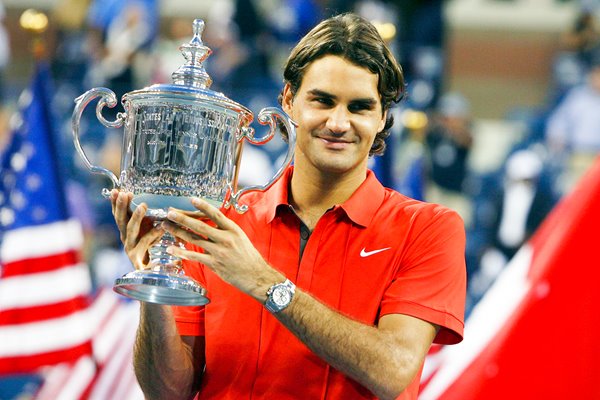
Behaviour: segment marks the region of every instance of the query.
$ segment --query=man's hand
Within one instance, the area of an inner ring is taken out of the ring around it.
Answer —
[[[130,204],[133,197],[132,193],[121,192],[113,188],[110,195],[113,215],[120,233],[120,238],[124,246],[125,252],[136,269],[140,270],[145,268],[148,261],[148,248],[162,235],[163,231],[159,228],[153,229],[151,220],[145,217],[147,206],[141,203],[132,214],[130,208]]]
[[[204,253],[196,252],[172,246],[167,251],[174,255],[201,263],[207,266],[222,279],[258,300],[264,303],[266,291],[275,283],[285,280],[284,276],[269,266],[241,228],[215,207],[200,199],[193,199],[192,203],[201,213],[193,217],[171,209],[168,214],[168,221],[162,224],[163,228],[184,241],[194,244],[203,249]]]

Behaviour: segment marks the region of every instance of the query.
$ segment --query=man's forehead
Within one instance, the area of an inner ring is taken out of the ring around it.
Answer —
[[[334,95],[339,92],[353,92],[353,97],[368,98],[373,97],[379,99],[378,83],[379,79],[378,75],[372,72],[366,67],[357,65],[340,56],[329,55],[313,61],[305,71],[301,84],[301,88],[308,92],[313,92],[319,91]]]

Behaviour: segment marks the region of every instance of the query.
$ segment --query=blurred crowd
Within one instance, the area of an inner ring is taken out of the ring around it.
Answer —
[[[353,11],[377,23],[378,28],[402,64],[408,82],[406,99],[393,110],[397,120],[385,156],[374,160],[372,166],[383,183],[417,199],[441,203],[459,211],[467,228],[467,264],[469,279],[469,309],[481,297],[516,251],[532,234],[559,199],[570,190],[600,150],[600,30],[597,19],[598,11],[591,5],[582,5],[579,17],[561,38],[560,51],[556,54],[546,103],[525,116],[526,135],[513,145],[498,169],[482,172],[473,167],[474,124],[470,100],[460,93],[446,90],[445,20],[441,1],[393,0],[273,0],[267,1],[237,0],[214,3],[207,15],[193,16],[205,19],[204,41],[214,52],[205,64],[213,82],[212,88],[256,112],[263,107],[275,105],[281,86],[281,65],[296,41],[321,19],[340,12]],[[171,75],[184,61],[177,47],[192,38],[192,17],[160,17],[158,0],[59,0],[49,17],[57,36],[50,54],[55,90],[54,109],[64,139],[65,175],[69,177],[69,199],[74,213],[81,219],[90,239],[86,251],[97,285],[112,284],[113,279],[131,268],[119,253],[120,244],[108,202],[99,193],[110,182],[89,173],[79,161],[69,137],[73,99],[91,87],[106,86],[120,97],[127,92],[156,83],[171,82]],[[84,116],[81,140],[92,161],[119,173],[122,131],[101,126],[92,110]],[[262,184],[276,171],[286,144],[276,139],[261,147],[245,146],[239,185]],[[0,71],[7,64],[9,56],[5,31],[0,29]],[[113,120],[120,109],[106,110],[106,119]],[[4,15],[0,2],[0,19]]]

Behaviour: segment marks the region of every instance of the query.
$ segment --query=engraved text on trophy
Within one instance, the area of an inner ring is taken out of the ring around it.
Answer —
[[[125,168],[126,172],[124,186],[133,193],[144,193],[173,196],[198,196],[214,199],[223,198],[232,175],[234,166],[232,158],[236,144],[236,134],[239,124],[237,112],[229,114],[206,107],[167,104],[163,105],[149,104],[134,108],[130,118],[134,134],[130,139],[132,148],[132,156]]]

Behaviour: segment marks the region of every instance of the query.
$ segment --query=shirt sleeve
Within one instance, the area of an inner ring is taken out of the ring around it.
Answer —
[[[397,273],[384,295],[381,306],[381,316],[388,314],[407,314],[440,326],[440,330],[433,342],[442,344],[452,344],[460,342],[463,336],[466,289],[465,244],[464,223],[457,213],[441,206],[431,206],[414,220]]]

